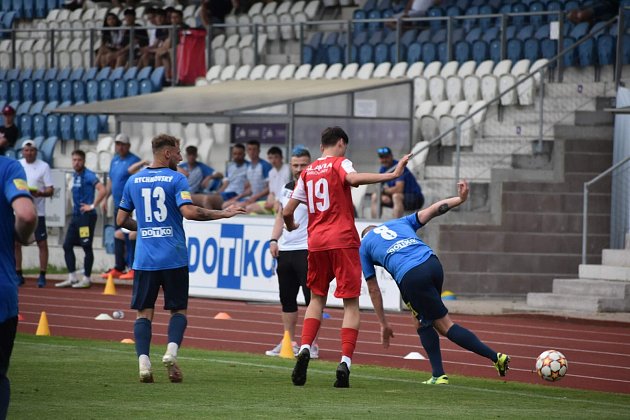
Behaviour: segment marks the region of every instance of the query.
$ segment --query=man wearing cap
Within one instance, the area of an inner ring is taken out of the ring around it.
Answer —
[[[380,205],[393,208],[393,218],[399,218],[403,216],[404,211],[417,210],[421,209],[424,203],[424,199],[421,188],[414,176],[406,167],[402,176],[396,179],[381,184],[381,196]],[[392,152],[389,147],[381,147],[377,151],[381,165],[379,173],[385,173],[397,165],[398,161],[394,160]],[[373,193],[371,201],[371,214],[372,218],[379,218],[379,210],[378,193]]]
[[[28,187],[34,199],[38,217],[37,227],[35,233],[35,237],[39,250],[40,272],[37,283],[38,287],[45,287],[46,283],[46,274],[49,253],[47,243],[47,231],[45,219],[45,197],[52,197],[54,189],[49,165],[45,162],[37,158],[37,144],[32,140],[28,140],[22,143],[22,152],[23,158],[19,160],[26,174]],[[20,242],[15,241],[16,272],[20,281],[20,285],[24,283],[24,279],[22,273],[22,246]]]
[[[132,174],[130,167],[140,161],[139,157],[130,152],[130,141],[128,135],[121,133],[115,137],[115,155],[111,162],[109,173],[105,189],[106,193],[105,198],[102,202],[102,208],[103,214],[107,214],[107,199],[111,194],[113,197],[114,215],[118,214],[118,209],[125,184],[128,179]],[[115,266],[100,276],[107,279],[110,273],[113,278],[133,279],[133,269],[125,274],[126,260],[126,254],[125,250],[126,240],[115,237],[121,235],[115,235],[114,246]],[[129,240],[127,244],[131,250],[135,249],[135,240]],[[117,230],[120,228],[115,225]]]
[[[0,126],[0,155],[4,155],[7,150],[13,148],[16,142],[19,137],[19,130],[14,123],[16,111],[11,106],[7,105],[2,109],[2,113],[4,118],[4,126]]]

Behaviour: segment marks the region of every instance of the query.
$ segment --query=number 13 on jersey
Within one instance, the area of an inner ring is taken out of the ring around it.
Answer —
[[[153,222],[153,218],[154,216],[157,222],[164,222],[167,217],[168,211],[165,205],[165,201],[166,197],[164,189],[159,186],[153,189],[149,188],[142,188],[141,192],[143,197],[145,221],[148,223]],[[155,204],[156,210],[153,210],[153,203],[152,198],[155,199]]]

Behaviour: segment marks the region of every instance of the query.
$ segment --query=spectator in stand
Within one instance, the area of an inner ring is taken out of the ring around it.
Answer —
[[[134,9],[126,9],[124,12],[124,18],[123,35],[121,43],[121,48],[115,52],[111,54],[109,62],[111,66],[119,67],[127,65],[128,61],[130,48],[133,48],[134,53],[133,54],[134,58],[138,58],[141,49],[148,46],[148,32],[144,29],[140,29],[140,25],[136,24],[136,15]],[[134,46],[131,45],[131,30],[126,28],[130,28],[132,27],[136,28],[134,31]]]
[[[255,202],[247,206],[246,210],[248,213],[261,214],[272,214],[277,209],[277,201],[280,200],[284,185],[291,180],[291,167],[283,162],[282,150],[274,145],[269,149],[267,154],[268,160],[272,167],[269,173],[269,193],[266,200]]]
[[[158,8],[154,10],[154,18],[155,26],[158,26],[155,30],[155,40],[145,48],[142,48],[140,58],[138,62],[138,67],[140,68],[151,65],[156,61],[156,54],[158,50],[168,38],[169,34],[169,30],[159,26],[163,26],[167,25],[166,20],[166,10]]]
[[[26,178],[38,215],[38,219],[37,228],[35,232],[35,240],[39,249],[40,272],[37,284],[40,288],[45,287],[46,283],[46,273],[49,254],[47,242],[47,233],[45,217],[45,197],[52,197],[54,189],[49,165],[45,162],[37,158],[37,148],[36,143],[32,140],[27,140],[22,145],[22,152],[23,158],[19,160],[26,174]],[[22,272],[22,245],[19,241],[15,241],[16,272],[20,281],[20,285],[24,284],[24,278]]]
[[[220,187],[223,174],[215,170],[202,162],[198,161],[198,148],[192,145],[185,148],[186,158],[186,162],[183,162],[178,165],[178,171],[186,176],[192,196],[192,200],[195,205],[203,205],[208,192],[214,192]]]
[[[144,13],[145,17],[146,26],[148,26],[147,32],[148,38],[148,44],[152,46],[155,42],[156,36],[156,28],[153,27],[156,26],[156,8],[151,6],[146,8]]]
[[[243,192],[247,181],[247,169],[250,163],[245,160],[245,146],[239,143],[232,146],[231,154],[232,160],[227,167],[226,176],[223,180],[222,185],[217,192],[206,197],[203,208],[222,209],[225,202],[237,196]]]
[[[8,105],[7,105],[2,109],[2,113],[4,118],[4,126],[0,126],[0,155],[4,155],[7,150],[12,149],[15,145],[20,133],[18,127],[14,123],[16,113],[15,109]]]
[[[394,180],[381,184],[380,204],[385,207],[393,207],[393,218],[399,218],[403,216],[404,211],[417,210],[421,209],[424,203],[424,199],[422,191],[413,174],[406,167],[402,176]],[[398,161],[393,158],[392,152],[389,147],[382,147],[377,150],[381,166],[379,173],[385,173],[396,167]],[[379,210],[378,193],[373,193],[371,203],[371,214],[372,218],[379,218]]]
[[[232,0],[203,0],[198,12],[198,16],[199,26],[206,27],[210,25],[221,24],[225,23],[225,16],[231,12],[234,6]],[[215,29],[215,32],[223,32],[223,29]]]
[[[155,54],[155,67],[163,66],[165,70],[165,78],[167,83],[172,82],[171,50],[173,45],[177,45],[179,38],[179,30],[190,28],[183,20],[183,12],[180,10],[174,9],[170,14],[170,23],[177,28],[174,33],[175,38],[172,39],[171,34],[171,30],[168,30],[168,37],[161,46],[156,49]]]
[[[223,209],[233,204],[237,204],[244,208],[261,200],[266,200],[269,193],[269,173],[272,167],[268,162],[260,158],[260,142],[256,140],[250,140],[247,144],[247,154],[250,160],[246,173],[247,178],[243,192],[227,201],[223,205]]]
[[[111,29],[112,30],[102,29],[101,45],[97,51],[95,59],[96,66],[100,68],[107,67],[110,63],[112,54],[120,49],[123,35],[122,31]],[[107,13],[104,20],[103,27],[106,28],[120,28],[122,23],[116,14],[112,13]]]
[[[574,23],[588,22],[592,24],[594,21],[606,21],[619,14],[620,0],[591,0],[591,1],[583,1],[581,7],[569,11],[567,18]]]
[[[407,17],[411,18],[418,17],[424,17],[432,6],[439,4],[441,0],[407,0],[404,10],[400,13],[394,15],[394,18],[398,19]],[[387,26],[391,28],[396,28],[396,22],[388,22]]]

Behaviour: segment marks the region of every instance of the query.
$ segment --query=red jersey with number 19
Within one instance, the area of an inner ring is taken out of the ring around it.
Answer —
[[[347,174],[355,172],[351,161],[344,157],[327,157],[317,159],[303,171],[291,197],[307,204],[308,213],[308,251],[318,251],[343,248],[356,248],[360,247],[360,240],[354,222],[354,210],[351,193],[351,186],[345,182]]]

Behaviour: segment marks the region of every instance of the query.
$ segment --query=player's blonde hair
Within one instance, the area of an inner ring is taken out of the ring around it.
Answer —
[[[154,154],[160,150],[165,147],[179,147],[180,141],[179,139],[173,136],[166,134],[160,134],[152,139],[152,150]]]

